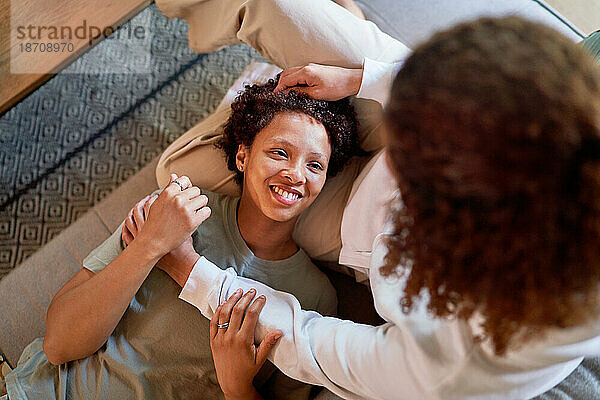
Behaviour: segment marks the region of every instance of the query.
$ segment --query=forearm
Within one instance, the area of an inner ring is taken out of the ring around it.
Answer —
[[[95,352],[103,345],[122,317],[133,297],[158,259],[139,242],[134,241],[120,254],[100,272],[81,284],[54,298],[49,307],[46,320],[46,335],[44,339],[44,351],[53,364],[58,364],[85,357]]]
[[[283,332],[283,336],[279,339],[276,349],[269,358],[276,366],[288,376],[307,383],[321,385],[346,398],[358,398],[354,393],[345,388],[353,386],[351,376],[341,380],[349,385],[340,384],[332,377],[345,370],[344,360],[336,360],[335,372],[325,370],[320,366],[331,354],[331,346],[335,345],[335,331],[326,329],[333,325],[340,327],[354,324],[349,321],[342,321],[332,318],[324,317],[313,311],[304,311],[295,297],[287,293],[276,291],[261,283],[237,276],[233,269],[222,270],[202,257],[195,266],[180,296],[184,300],[197,307],[206,317],[211,318],[218,304],[228,298],[236,289],[241,288],[245,292],[252,288],[257,289],[257,295],[265,294],[267,301],[261,312],[255,334],[255,341],[259,342],[263,340],[268,332],[276,329]],[[361,329],[357,334],[361,335],[365,333]]]
[[[160,259],[157,266],[168,274],[180,287],[184,286],[188,278],[193,267],[200,257],[200,255],[195,252],[192,247],[191,251],[181,251],[175,250],[169,253]]]
[[[245,292],[254,287],[257,295],[265,295],[267,300],[260,313],[254,336],[256,342],[261,342],[269,331],[279,330],[283,333],[269,359],[287,376],[311,384],[323,386],[339,396],[348,399],[375,398],[431,398],[429,389],[433,388],[446,378],[449,371],[448,364],[439,360],[454,360],[459,365],[466,351],[462,345],[462,333],[458,327],[458,322],[440,323],[438,327],[427,334],[422,333],[418,341],[410,328],[411,324],[395,324],[389,323],[376,327],[330,317],[324,317],[313,311],[302,310],[299,301],[290,294],[274,290],[263,284],[235,275],[233,269],[222,270],[202,257],[194,267],[180,297],[196,306],[207,316],[211,316],[221,300],[227,300],[236,289],[242,288]],[[378,277],[379,285],[390,285],[385,293],[392,295],[397,292],[397,284]],[[373,283],[374,290],[379,286]]]

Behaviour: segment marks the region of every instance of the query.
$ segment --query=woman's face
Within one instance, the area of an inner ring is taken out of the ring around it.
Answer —
[[[270,123],[257,134],[250,149],[240,145],[236,158],[237,165],[244,173],[243,188],[243,196],[248,196],[264,215],[275,221],[283,222],[292,220],[312,204],[324,185],[331,151],[328,134],[322,124],[306,114],[286,112],[276,114]]]

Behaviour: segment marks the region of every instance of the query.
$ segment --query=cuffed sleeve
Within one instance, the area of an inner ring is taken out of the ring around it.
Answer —
[[[387,103],[393,81],[404,62],[404,60],[394,63],[388,63],[376,61],[365,57],[363,65],[363,73],[362,82],[357,97],[375,100],[384,105]]]
[[[196,262],[180,294],[179,298],[197,307],[205,317],[210,318],[214,315],[214,311],[221,301],[223,288],[231,285],[233,280],[236,276],[236,271],[232,268],[223,270],[202,256]]]

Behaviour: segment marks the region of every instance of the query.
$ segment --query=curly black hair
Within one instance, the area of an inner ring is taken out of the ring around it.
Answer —
[[[284,112],[296,112],[308,115],[322,124],[328,133],[331,147],[331,155],[327,172],[328,177],[335,176],[344,166],[352,156],[363,154],[358,145],[358,124],[354,108],[350,103],[348,98],[336,101],[328,101],[312,99],[305,94],[294,90],[273,92],[279,79],[279,74],[275,79],[271,79],[265,84],[246,85],[244,91],[240,93],[231,106],[232,113],[224,127],[222,137],[215,145],[225,152],[228,169],[237,173],[235,179],[238,184],[242,184],[243,174],[236,168],[236,155],[240,144],[250,147],[258,133],[270,123],[276,114]]]

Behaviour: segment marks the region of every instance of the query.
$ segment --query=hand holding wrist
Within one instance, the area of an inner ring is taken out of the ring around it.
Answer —
[[[140,254],[145,260],[157,262],[164,256],[165,252],[161,247],[160,244],[150,238],[147,239],[140,235],[135,241],[133,241],[127,245],[126,250],[133,251]]]

